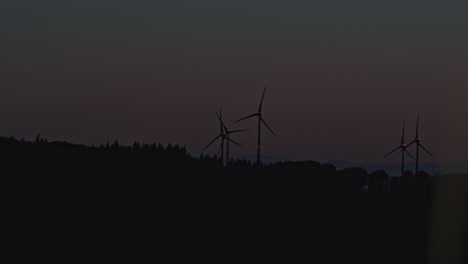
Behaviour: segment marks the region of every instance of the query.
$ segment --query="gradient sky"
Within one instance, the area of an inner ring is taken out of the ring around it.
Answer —
[[[407,120],[407,142],[413,139],[417,112],[421,112],[420,132],[423,144],[435,154],[434,158],[422,155],[422,162],[447,163],[468,163],[468,1],[391,0],[356,1],[342,0],[303,1],[295,0],[224,0],[171,1],[63,0],[52,1],[20,0],[0,0],[0,135],[33,138],[38,132],[50,140],[63,140],[87,144],[98,144],[117,139],[126,145],[135,141],[183,144],[195,157],[219,130],[215,113],[222,105],[227,126],[234,129],[249,128],[249,132],[232,136],[245,147],[232,147],[233,157],[255,157],[256,121],[252,119],[233,124],[234,120],[256,111],[264,84],[268,85],[264,106],[264,118],[278,136],[263,133],[263,156],[274,159],[309,159],[321,161],[350,161],[356,163],[398,163],[398,155],[383,160],[383,155],[399,144],[402,121]],[[216,154],[217,145],[206,152]]]

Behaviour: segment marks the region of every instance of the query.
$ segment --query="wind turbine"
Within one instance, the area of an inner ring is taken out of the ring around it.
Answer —
[[[407,153],[410,157],[414,159],[414,157],[406,150],[407,146],[404,142],[405,120],[403,123],[403,127],[402,134],[401,142],[400,146],[399,146],[384,156],[384,158],[388,156],[399,149],[401,149],[402,157],[402,161],[401,174],[403,177],[404,171],[404,154]]]
[[[241,146],[240,144],[231,139],[230,138],[230,134],[240,132],[247,131],[247,129],[235,130],[230,130],[227,128],[222,120],[222,116],[219,116],[217,113],[217,116],[219,120],[221,125],[224,130],[226,142],[226,163],[228,166],[229,160],[229,142],[231,142],[239,146]],[[220,112],[221,114],[221,111]]]
[[[221,151],[221,158],[222,164],[224,161],[224,156],[223,158],[224,152],[224,141],[226,138],[226,133],[224,132],[222,124],[220,122],[220,131],[219,135],[214,138],[210,143],[203,148],[202,152],[205,150],[218,139],[221,138],[220,153]],[[222,113],[220,108],[220,114],[222,117]],[[217,117],[219,118],[218,114],[216,112]]]
[[[259,107],[257,112],[255,113],[235,121],[236,122],[256,116],[258,116],[258,135],[257,154],[257,164],[260,164],[260,157],[261,139],[261,123],[263,123],[274,136],[275,134],[272,130],[267,124],[262,117],[262,106],[264,97],[266,90],[267,87],[265,86],[261,100]]]
[[[243,131],[245,130],[235,131],[228,131],[225,127],[222,121],[222,112],[220,108],[220,114],[216,113],[216,115],[220,122],[220,134],[213,139],[202,151],[202,152],[205,150],[213,143],[218,139],[221,138],[221,143],[220,148],[218,153],[221,152],[221,160],[224,167],[224,141],[227,140],[227,148],[229,148],[229,142],[232,142],[237,145],[242,146],[230,139],[229,138],[228,134],[230,133]]]
[[[410,143],[406,146],[408,147],[414,143],[416,143],[416,175],[419,171],[419,147],[420,147],[427,153],[431,156],[434,156],[420,143],[421,139],[418,134],[419,120],[420,114],[418,113],[416,128],[416,130],[415,139]]]

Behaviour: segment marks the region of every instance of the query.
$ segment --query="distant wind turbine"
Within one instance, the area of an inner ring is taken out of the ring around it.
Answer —
[[[434,156],[420,143],[421,139],[418,134],[419,124],[419,120],[420,114],[418,113],[416,128],[416,130],[415,139],[406,146],[408,147],[414,143],[416,143],[416,175],[419,171],[419,147],[420,147],[427,153],[431,156]]]
[[[227,142],[232,142],[237,145],[242,146],[236,142],[230,139],[229,138],[224,128],[225,127],[222,122],[222,112],[220,108],[220,112],[219,116],[216,112],[216,115],[220,122],[220,134],[213,139],[202,151],[202,152],[205,150],[218,139],[221,138],[221,143],[219,151],[221,154],[221,159],[223,166],[224,164],[224,141],[227,140]]]
[[[410,157],[414,159],[414,157],[406,150],[407,146],[404,142],[405,120],[403,123],[403,127],[402,134],[401,142],[400,146],[399,146],[384,156],[385,157],[389,156],[389,155],[398,150],[401,149],[402,156],[401,173],[402,177],[404,173],[404,154],[407,153]]]
[[[221,143],[220,147],[221,157],[222,162],[223,162],[224,146],[224,141],[226,138],[226,136],[224,132],[222,124],[220,122],[220,131],[219,135],[214,138],[210,143],[203,148],[202,152],[204,151],[212,144],[218,139],[221,138]],[[222,113],[220,108],[220,114],[222,117]],[[218,116],[217,113],[216,115]]]
[[[261,100],[258,110],[256,113],[249,115],[234,122],[236,122],[256,116],[258,116],[258,135],[257,154],[257,164],[260,164],[261,160],[260,159],[261,137],[261,123],[263,123],[274,136],[275,134],[272,130],[267,124],[262,117],[262,106],[266,89],[268,87],[265,86]]]
[[[226,143],[226,165],[229,165],[229,142],[231,142],[239,146],[241,146],[240,144],[231,139],[230,138],[230,134],[240,132],[247,131],[247,129],[235,130],[230,130],[227,128],[222,120],[222,116],[217,115],[218,118],[222,127],[222,129],[224,129],[225,138],[227,142]],[[220,112],[221,114],[221,111]]]

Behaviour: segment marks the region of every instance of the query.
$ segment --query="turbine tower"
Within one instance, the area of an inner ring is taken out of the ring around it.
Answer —
[[[416,143],[416,169],[415,174],[418,174],[419,170],[419,149],[420,147],[427,153],[431,156],[434,156],[420,143],[421,139],[418,134],[419,122],[419,120],[420,114],[418,113],[416,128],[416,130],[415,139],[410,143],[406,146],[408,147],[414,143]]]
[[[403,123],[403,127],[402,134],[401,142],[400,146],[399,146],[384,156],[384,158],[388,156],[394,152],[400,149],[401,149],[402,157],[401,173],[402,177],[404,173],[404,156],[406,152],[410,157],[414,159],[414,157],[406,150],[407,146],[404,142],[405,120]]]
[[[257,160],[256,164],[259,165],[261,161],[260,158],[261,138],[261,123],[263,123],[274,136],[275,134],[272,130],[267,124],[262,117],[262,106],[264,97],[266,90],[267,87],[265,86],[261,100],[258,110],[256,113],[249,115],[234,122],[236,122],[256,116],[258,116],[258,135],[257,154]]]
[[[239,146],[241,146],[240,144],[231,139],[230,138],[230,134],[240,132],[247,131],[247,129],[235,130],[230,130],[227,128],[222,120],[222,116],[218,115],[217,116],[220,122],[222,129],[224,129],[225,137],[226,141],[226,165],[229,165],[229,143],[231,142]],[[220,112],[221,114],[221,111]]]

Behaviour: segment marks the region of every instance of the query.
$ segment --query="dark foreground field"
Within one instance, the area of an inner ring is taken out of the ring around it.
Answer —
[[[0,138],[0,166],[5,189],[8,212],[30,231],[41,230],[44,234],[86,232],[90,244],[103,229],[112,232],[117,240],[130,230],[134,231],[132,243],[149,240],[156,255],[171,252],[173,260],[187,256],[197,260],[213,258],[219,262],[231,260],[254,262],[277,260],[283,262],[301,259],[308,262],[327,263],[357,262],[362,263],[466,263],[468,195],[468,175],[430,175],[423,173],[415,176],[408,172],[403,178],[391,178],[383,171],[369,173],[359,168],[337,170],[333,165],[314,162],[285,162],[264,166],[254,166],[245,161],[233,161],[231,166],[223,168],[215,158],[206,157],[192,158],[183,147],[135,144],[130,147],[120,146],[116,143],[97,147],[89,147],[61,142],[49,143],[39,138],[34,142],[21,141],[11,138]]]

